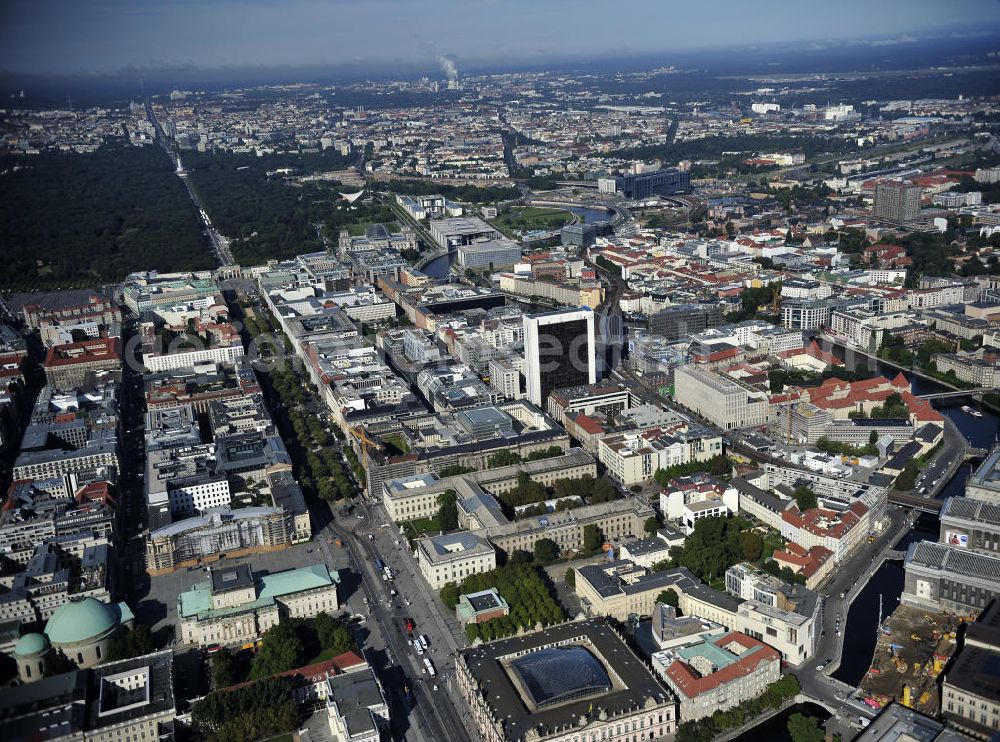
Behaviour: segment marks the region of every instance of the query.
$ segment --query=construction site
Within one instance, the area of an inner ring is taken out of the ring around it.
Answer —
[[[879,709],[894,700],[931,717],[938,713],[940,699],[938,677],[956,649],[956,633],[965,619],[954,615],[929,612],[901,605],[882,625],[871,665],[859,688],[866,704]]]

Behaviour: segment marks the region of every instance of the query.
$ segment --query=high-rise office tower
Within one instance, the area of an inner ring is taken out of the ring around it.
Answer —
[[[888,221],[901,222],[908,222],[916,220],[920,210],[920,198],[921,190],[919,186],[908,182],[900,181],[881,181],[876,184],[874,197],[873,214],[876,218]]]
[[[582,308],[524,316],[525,371],[527,395],[530,401],[544,410],[547,399],[552,390],[571,386],[597,383],[595,320],[593,310]]]

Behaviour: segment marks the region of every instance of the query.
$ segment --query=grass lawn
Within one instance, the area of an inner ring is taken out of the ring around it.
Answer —
[[[409,447],[403,437],[397,434],[389,434],[381,436],[382,441],[396,450],[400,454],[405,454],[409,453]]]
[[[534,230],[555,229],[563,226],[572,220],[573,214],[563,209],[546,207],[517,207],[499,215],[495,222],[500,229],[510,232],[524,232]]]
[[[362,236],[366,234],[366,229],[374,224],[371,222],[361,222],[357,223],[346,225],[347,232],[352,236]],[[383,222],[383,225],[391,232],[398,231],[399,227],[397,222]]]
[[[401,524],[404,530],[404,533],[408,539],[412,540],[422,535],[427,533],[440,531],[436,516],[429,518],[423,518],[405,522]]]

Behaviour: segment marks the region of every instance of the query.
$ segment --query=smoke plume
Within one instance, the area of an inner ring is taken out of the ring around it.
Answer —
[[[444,56],[439,56],[438,59],[441,69],[446,75],[449,80],[453,81],[458,79],[458,70],[454,61]]]

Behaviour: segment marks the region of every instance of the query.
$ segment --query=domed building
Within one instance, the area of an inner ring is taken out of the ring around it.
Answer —
[[[22,682],[31,682],[43,676],[44,660],[49,651],[59,650],[79,669],[89,668],[100,663],[106,658],[110,643],[121,631],[131,628],[134,618],[132,612],[124,602],[115,604],[104,603],[92,597],[66,602],[56,610],[46,624],[43,634],[31,633],[21,637],[14,650],[14,655]]]
[[[18,667],[18,673],[21,681],[26,683],[41,679],[44,675],[44,664],[46,655],[51,651],[51,646],[45,634],[34,632],[25,635],[20,638],[15,646],[13,654]]]

